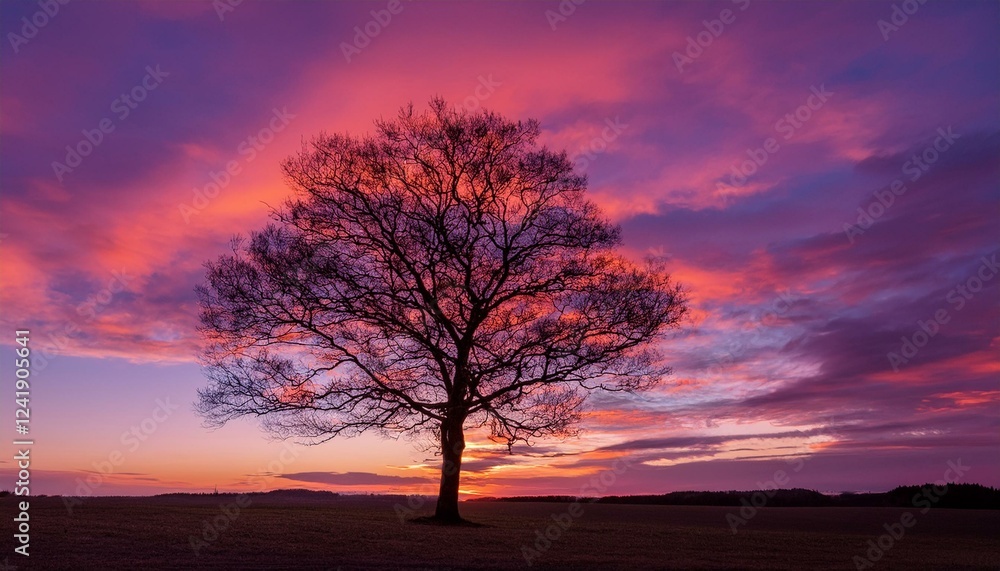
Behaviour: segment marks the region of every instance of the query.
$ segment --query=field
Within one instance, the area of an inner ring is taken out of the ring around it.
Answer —
[[[885,524],[897,524],[908,510],[913,516],[912,526],[869,568],[880,569],[997,569],[1000,565],[1000,511],[939,509],[927,512],[890,508],[762,508],[733,534],[726,514],[739,514],[735,508],[582,504],[582,513],[568,514],[569,503],[463,503],[464,516],[483,526],[452,528],[401,522],[397,512],[398,500],[374,497],[284,498],[243,496],[239,507],[236,495],[143,498],[86,498],[69,513],[61,498],[31,498],[30,558],[14,555],[11,534],[4,532],[0,560],[24,569],[528,569],[523,548],[533,549],[531,569],[856,569],[873,540],[886,533]],[[570,526],[553,541],[537,539],[558,519]],[[0,508],[9,531],[16,498],[0,498]]]

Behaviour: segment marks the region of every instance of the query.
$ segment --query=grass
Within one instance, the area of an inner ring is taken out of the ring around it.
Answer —
[[[26,569],[526,569],[522,547],[534,548],[538,532],[554,524],[553,515],[573,522],[550,547],[534,556],[531,569],[854,569],[853,556],[864,556],[868,541],[884,533],[883,525],[898,522],[904,511],[913,512],[917,522],[871,569],[997,569],[1000,565],[1000,511],[934,509],[927,513],[896,508],[763,508],[734,535],[725,516],[738,510],[724,507],[583,504],[583,513],[574,519],[567,514],[567,503],[463,503],[463,516],[482,527],[443,527],[400,522],[394,499],[373,497],[289,498],[255,497],[234,513],[235,495],[142,498],[87,498],[69,514],[60,497],[31,498],[31,558],[14,555],[11,533],[3,534],[1,559]],[[0,498],[0,513],[15,514],[15,497]],[[434,506],[429,500],[422,511],[429,512]]]

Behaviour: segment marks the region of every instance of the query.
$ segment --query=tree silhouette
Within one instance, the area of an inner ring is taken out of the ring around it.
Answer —
[[[656,263],[634,264],[614,251],[621,235],[584,196],[587,178],[575,172],[567,156],[537,145],[537,121],[511,121],[495,113],[456,111],[437,98],[424,113],[405,106],[394,120],[377,120],[374,136],[320,135],[283,163],[283,173],[296,194],[273,213],[273,223],[233,242],[233,252],[207,264],[207,285],[198,288],[209,386],[199,392],[199,409],[210,424],[221,425],[236,417],[258,416],[266,429],[281,437],[298,437],[317,442],[374,429],[390,435],[433,430],[443,458],[435,520],[460,523],[458,496],[466,429],[488,429],[492,440],[508,445],[548,435],[571,435],[586,395],[592,390],[635,391],[650,388],[669,372],[655,346],[667,329],[677,326],[686,309],[682,291]]]

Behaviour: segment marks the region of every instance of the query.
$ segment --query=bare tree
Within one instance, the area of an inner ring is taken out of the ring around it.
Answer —
[[[650,388],[668,371],[654,345],[685,313],[684,295],[659,265],[636,265],[614,251],[621,235],[584,196],[586,178],[575,172],[566,155],[539,146],[537,121],[514,122],[492,112],[460,113],[436,98],[425,113],[406,106],[394,120],[377,121],[374,136],[320,135],[282,165],[295,196],[273,213],[274,223],[233,243],[233,253],[207,264],[207,285],[199,288],[209,387],[200,392],[199,410],[210,423],[220,425],[235,417],[258,416],[275,435],[319,442],[372,429],[391,435],[431,430],[439,440],[443,463],[435,520],[460,523],[458,497],[465,430],[488,427],[492,440],[511,445],[547,435],[571,435],[586,395],[592,390],[635,391]]]

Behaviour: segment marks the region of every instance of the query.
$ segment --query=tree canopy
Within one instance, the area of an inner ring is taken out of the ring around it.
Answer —
[[[686,310],[683,290],[655,262],[635,263],[618,252],[622,233],[584,196],[587,182],[564,154],[539,146],[537,121],[513,121],[493,112],[456,110],[436,98],[423,113],[407,106],[393,119],[376,121],[373,135],[320,134],[282,164],[294,196],[273,212],[273,223],[233,242],[233,252],[207,264],[207,284],[199,288],[209,386],[200,392],[200,410],[210,423],[222,424],[235,417],[256,416],[275,434],[319,441],[374,430],[392,434],[432,431],[440,440],[444,459],[437,517],[458,520],[457,495],[465,430],[487,428],[492,439],[511,445],[540,437],[572,434],[587,394],[594,390],[635,391],[651,388],[669,371],[656,345],[665,332],[679,324]]]

